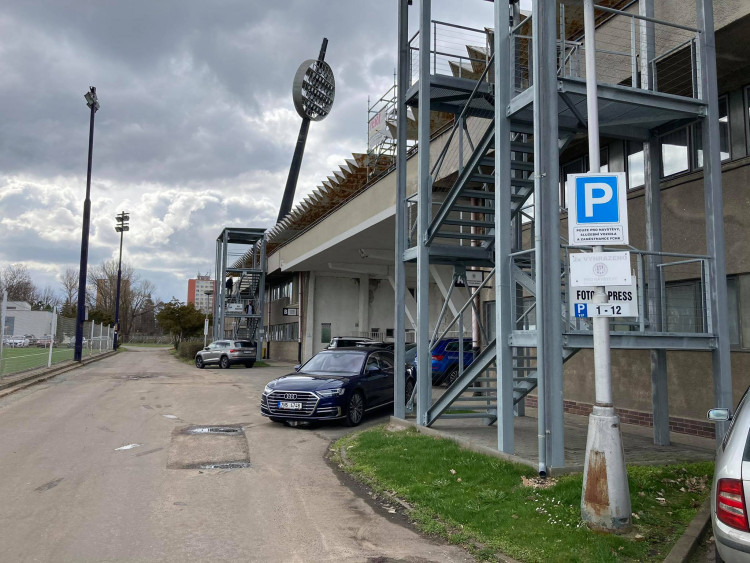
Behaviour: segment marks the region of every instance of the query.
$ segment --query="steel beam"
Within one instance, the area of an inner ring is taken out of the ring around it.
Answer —
[[[417,248],[417,316],[418,320],[417,343],[417,425],[427,425],[427,410],[431,401],[431,357],[429,348],[430,332],[429,287],[430,276],[429,267],[430,259],[426,236],[431,217],[432,191],[432,182],[430,172],[430,105],[431,77],[430,73],[431,7],[431,0],[420,0],[419,45],[418,142],[418,174],[417,179],[418,201]]]
[[[511,191],[511,123],[506,110],[510,102],[511,83],[510,38],[508,21],[509,17],[508,5],[501,2],[494,2],[494,45],[495,109],[494,127],[495,149],[495,215],[494,240],[496,265],[495,284],[496,306],[495,316],[496,335],[495,346],[497,387],[498,391],[497,406],[497,430],[498,450],[510,454],[514,454],[514,419],[512,350],[508,337],[512,329],[513,312],[511,304],[514,285],[511,281],[512,210]]]
[[[406,303],[406,273],[403,253],[406,248],[407,225],[405,208],[407,173],[407,118],[406,95],[409,79],[408,8],[409,0],[398,0],[398,59],[397,82],[397,103],[396,196],[395,218],[396,226],[394,274],[395,305],[394,328],[394,359],[395,363],[394,380],[394,415],[399,418],[405,418],[405,356]]]
[[[546,473],[548,467],[564,467],[564,436],[562,368],[562,341],[560,327],[561,296],[560,275],[559,168],[558,127],[556,16],[556,4],[536,1],[533,5],[532,25],[533,29],[534,147],[535,215],[537,224],[544,227],[535,230],[535,241],[538,356],[539,470]]]
[[[708,263],[709,281],[707,300],[709,307],[708,327],[711,332],[716,335],[718,347],[712,354],[714,399],[717,407],[729,408],[733,407],[727,304],[727,298],[721,167],[718,96],[713,10],[712,0],[696,0],[698,35],[699,85],[699,96],[706,104],[707,110],[702,129],[702,139],[704,159],[704,198],[706,222],[706,235],[707,253],[711,258]],[[719,444],[728,428],[728,422],[716,423],[716,439]]]

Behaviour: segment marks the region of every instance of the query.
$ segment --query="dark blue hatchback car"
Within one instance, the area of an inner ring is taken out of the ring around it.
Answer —
[[[295,372],[273,380],[267,384],[261,397],[261,414],[275,422],[302,421],[343,420],[349,426],[359,425],[367,411],[393,403],[394,393],[394,366],[392,352],[377,348],[358,347],[354,348],[339,348],[323,351],[314,356]],[[406,391],[409,396],[414,386],[413,379],[407,378]]]

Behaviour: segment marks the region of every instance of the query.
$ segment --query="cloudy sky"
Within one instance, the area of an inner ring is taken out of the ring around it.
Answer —
[[[128,0],[0,0],[0,217],[0,266],[21,262],[29,268],[37,285],[58,288],[59,273],[79,265],[83,201],[85,196],[89,114],[83,95],[94,84],[101,104],[95,125],[89,265],[117,257],[119,239],[114,227],[116,213],[130,211],[131,227],[125,238],[123,258],[157,286],[156,298],[186,300],[187,279],[214,270],[215,239],[225,226],[270,228],[275,222],[300,124],[292,103],[291,82],[298,66],[306,59],[317,58],[323,36],[330,39],[326,57],[336,76],[336,100],[331,114],[324,121],[312,124],[297,189],[296,201],[308,194],[352,153],[366,150],[368,96],[376,100],[392,86],[397,57],[396,0]],[[493,4],[484,0],[433,0],[433,18],[479,28],[492,25]],[[418,20],[418,4],[409,8],[412,25]]]

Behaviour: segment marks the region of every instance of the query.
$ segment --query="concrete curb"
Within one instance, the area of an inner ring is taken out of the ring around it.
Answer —
[[[711,517],[710,504],[710,496],[703,503],[697,513],[665,559],[665,563],[678,563],[686,561],[695,549],[700,539],[710,524]]]
[[[109,351],[92,357],[86,358],[79,362],[71,361],[61,365],[45,368],[17,376],[12,376],[4,380],[0,380],[0,398],[11,394],[17,391],[67,372],[111,356],[117,353],[116,351]]]

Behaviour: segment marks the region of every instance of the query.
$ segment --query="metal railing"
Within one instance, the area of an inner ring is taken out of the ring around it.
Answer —
[[[431,23],[432,47],[429,54],[432,74],[476,79],[483,71],[487,67],[490,55],[489,34],[484,30],[433,20]],[[418,80],[419,58],[420,54],[418,44],[419,31],[412,36],[409,42],[410,56],[410,85],[415,84]]]
[[[596,31],[596,63],[598,83],[644,89],[698,99],[698,68],[696,43],[700,32],[697,28],[684,22],[671,22],[643,16],[634,11],[621,10],[595,5]],[[585,50],[583,38],[583,7],[580,3],[561,3],[559,7],[557,47],[558,55],[557,73],[559,77],[585,79]],[[518,93],[533,85],[533,43],[532,18],[528,17],[511,28],[511,63],[513,67],[513,90]],[[643,48],[648,42],[652,46],[650,54],[646,56]],[[688,22],[695,21],[683,13],[679,12]],[[647,73],[652,76],[651,86],[646,79]],[[637,4],[628,10],[637,9]]]
[[[706,256],[663,252],[653,252],[629,249],[631,254],[631,266],[637,289],[637,316],[612,318],[611,332],[636,332],[644,334],[696,335],[710,335],[710,302],[707,297],[711,284],[708,266],[710,258]],[[536,299],[529,284],[536,279],[534,248],[511,254],[512,265],[517,267],[515,281],[522,290],[512,294],[512,310],[517,312],[514,326],[516,330],[536,330]],[[571,312],[571,292],[569,263],[571,251],[578,252],[585,249],[562,244],[560,270],[562,294],[561,322],[563,333],[590,333],[593,328],[589,318],[577,318]],[[653,257],[658,274],[655,279],[649,279],[649,260]],[[660,304],[658,308],[652,308],[652,304]]]

